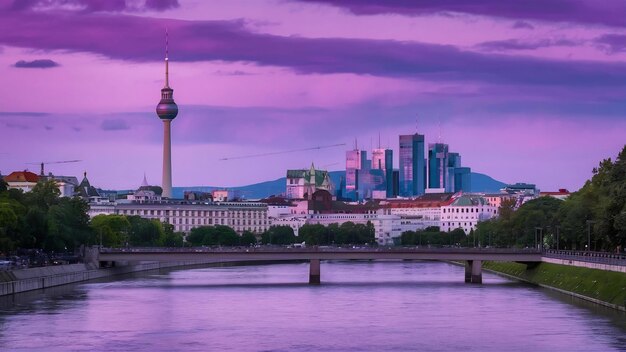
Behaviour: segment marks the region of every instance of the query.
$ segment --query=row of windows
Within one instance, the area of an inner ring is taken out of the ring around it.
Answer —
[[[255,233],[260,233],[268,229],[266,228],[268,227],[247,227],[240,226],[233,229],[238,232],[249,231]],[[188,232],[192,229],[196,227],[197,226],[189,225],[176,225],[178,226],[174,226],[174,231],[179,231]]]
[[[470,213],[479,212],[478,209],[479,208],[452,208],[448,209],[446,208],[442,208],[443,213]]]
[[[462,217],[457,216],[451,217],[452,216],[447,216],[446,219],[451,219],[451,218],[456,220],[457,219],[471,219],[469,220],[475,219],[473,220],[477,219],[477,216],[472,217],[466,216],[464,217],[460,216]]]
[[[256,211],[252,212],[248,211],[235,211],[231,212],[225,211],[215,211],[183,210],[136,210],[132,209],[130,210],[120,210],[120,214],[137,215],[169,216],[185,216],[208,217],[235,217],[260,218],[264,218],[267,214],[266,212]]]

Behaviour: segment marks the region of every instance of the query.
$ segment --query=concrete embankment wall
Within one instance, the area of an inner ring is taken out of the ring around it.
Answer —
[[[483,262],[483,269],[515,279],[561,292],[568,295],[589,301],[618,310],[626,312],[626,273],[602,270],[591,268],[565,265],[543,262],[535,266],[528,266],[524,264],[507,262]]]
[[[168,263],[148,262],[129,265],[118,266],[113,268],[93,269],[88,265],[84,264],[65,265],[48,267],[26,269],[4,272],[0,276],[0,296],[13,294],[52,287],[79,282],[97,279],[136,272],[166,268],[206,264],[203,262],[172,262]]]

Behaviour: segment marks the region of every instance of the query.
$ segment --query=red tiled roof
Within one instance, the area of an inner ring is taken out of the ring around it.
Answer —
[[[33,182],[35,183],[39,181],[39,177],[37,174],[27,171],[16,171],[4,177],[4,181],[7,182]]]

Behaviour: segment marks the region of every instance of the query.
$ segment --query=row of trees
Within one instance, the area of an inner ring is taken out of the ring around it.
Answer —
[[[40,248],[50,251],[70,251],[81,244],[87,242],[92,232],[89,226],[88,205],[79,198],[59,198],[59,191],[54,181],[38,183],[31,192],[25,193],[20,190],[12,189],[8,190],[6,183],[0,180],[0,252],[6,253],[18,248]]]
[[[174,233],[172,225],[135,216],[107,215],[99,215],[90,220],[88,214],[88,204],[79,197],[61,197],[55,181],[40,182],[28,193],[15,189],[7,189],[6,183],[0,180],[0,253],[8,253],[18,248],[31,249],[40,249],[58,252],[72,251],[81,245],[93,245],[100,244],[111,247],[130,246],[183,246],[183,233]]]
[[[471,236],[466,236],[463,230],[459,228],[449,232],[442,232],[438,226],[432,226],[420,231],[405,231],[401,236],[400,241],[402,245],[417,246],[464,246],[470,247],[473,246],[472,237],[473,239],[473,231]]]
[[[273,226],[260,235],[260,244],[287,245],[304,242],[308,245],[324,245],[365,244],[375,244],[374,228],[372,224],[355,224],[351,222],[347,222],[340,225],[335,223],[328,226],[308,224],[303,225],[299,230],[299,236],[295,236],[293,229],[289,226]],[[199,227],[192,229],[187,237],[187,242],[194,246],[249,246],[257,243],[257,238],[253,233],[246,231],[240,237],[231,227],[220,225]]]
[[[598,167],[593,169],[593,175],[579,191],[573,193],[564,201],[548,197],[543,197],[527,202],[514,212],[510,203],[503,204],[498,219],[479,223],[475,235],[484,246],[491,239],[491,245],[501,247],[519,246],[517,247],[534,246],[536,234],[539,239],[543,238],[543,245],[552,248],[557,248],[557,231],[559,236],[558,247],[562,249],[586,249],[589,235],[591,242],[591,250],[604,251],[614,251],[626,248],[626,145],[619,154],[616,160],[606,159],[599,163]]]

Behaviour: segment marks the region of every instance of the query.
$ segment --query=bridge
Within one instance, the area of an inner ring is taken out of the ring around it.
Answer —
[[[282,261],[306,261],[310,262],[309,279],[309,284],[320,284],[321,280],[320,261],[325,260],[432,260],[465,262],[465,283],[482,283],[482,261],[500,261],[530,263],[537,263],[542,261],[542,255],[540,250],[465,248],[390,248],[385,247],[375,248],[339,248],[335,247],[321,248],[297,248],[269,247],[249,248],[235,247],[233,248],[123,248],[119,249],[101,248],[97,254],[97,259],[101,266],[121,262],[138,262],[142,261],[163,262],[172,262],[177,261],[210,263]]]

